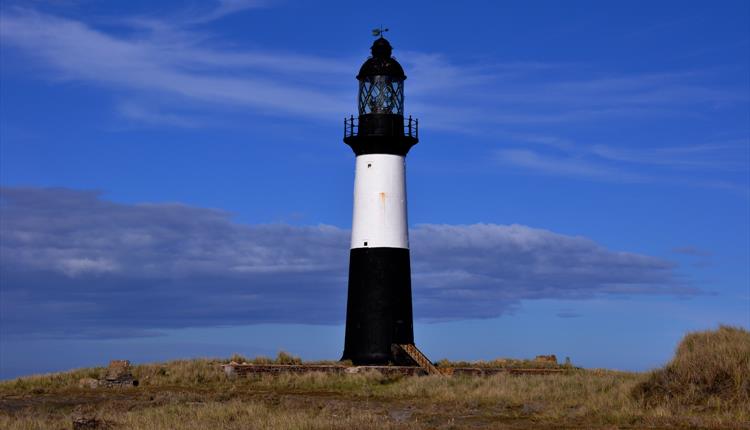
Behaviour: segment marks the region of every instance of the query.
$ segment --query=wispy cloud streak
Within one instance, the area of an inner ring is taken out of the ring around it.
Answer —
[[[57,78],[84,80],[100,84],[113,85],[140,92],[158,91],[176,98],[235,106],[249,106],[263,112],[282,113],[298,113],[308,117],[337,117],[348,108],[348,94],[333,88],[320,88],[320,81],[313,85],[283,79],[280,75],[269,75],[268,72],[294,73],[296,77],[315,75],[325,67],[328,71],[345,70],[335,60],[324,65],[322,60],[305,56],[248,52],[236,53],[205,49],[186,38],[172,39],[162,43],[154,39],[146,39],[117,37],[95,29],[80,22],[29,11],[17,11],[12,14],[3,14],[0,35],[5,43],[19,47],[45,64],[57,73]],[[238,77],[224,72],[229,70],[242,72]]]
[[[133,25],[135,32],[128,37],[98,29],[86,23],[24,9],[12,9],[2,14],[2,44],[19,48],[48,66],[58,77],[83,80],[140,91],[158,91],[203,102],[254,107],[260,111],[293,112],[316,118],[334,118],[352,110],[350,80],[361,58],[354,54],[339,58],[214,47],[188,28],[153,19],[126,18],[121,21]],[[532,62],[494,62],[457,64],[441,53],[426,53],[405,50],[402,57],[410,77],[408,84],[409,102],[415,113],[429,120],[434,127],[458,130],[467,129],[467,125],[491,127],[498,125],[550,124],[601,118],[685,114],[685,107],[699,105],[724,106],[748,101],[745,92],[705,85],[699,72],[641,74],[628,76],[576,78],[574,71],[581,65]],[[223,1],[216,9],[193,19],[207,22],[241,10],[263,6],[258,1]]]
[[[716,143],[712,140],[684,142],[682,137],[673,141],[631,142],[617,140],[592,142],[569,129],[607,122],[640,124],[660,118],[699,119],[721,114],[727,107],[746,107],[750,97],[746,89],[713,83],[711,70],[607,74],[593,72],[591,65],[568,63],[476,61],[463,63],[442,53],[395,51],[407,69],[407,111],[429,125],[429,131],[449,131],[473,138],[498,140],[503,148],[494,154],[501,163],[531,172],[629,183],[658,181],[736,189],[746,187],[721,176],[723,172],[747,172],[747,139],[733,137]],[[130,121],[191,128],[212,122],[201,117],[221,108],[229,111],[331,122],[354,111],[352,74],[358,67],[364,52],[337,57],[221,46],[193,24],[210,22],[236,12],[261,7],[263,2],[248,0],[224,0],[208,12],[187,14],[181,21],[127,16],[118,22],[130,31],[116,32],[86,22],[18,8],[7,8],[0,16],[0,38],[4,48],[16,48],[46,68],[51,79],[83,81],[118,90],[120,101],[114,111]],[[709,178],[683,178],[679,175],[687,171],[713,171]],[[190,114],[177,114],[185,104],[191,104]],[[148,103],[158,94],[159,104]]]
[[[205,23],[217,20],[229,15],[246,10],[260,8],[266,6],[269,2],[266,0],[219,0],[217,6],[207,13],[193,17],[187,20],[188,23]]]
[[[495,151],[495,160],[501,165],[549,175],[624,183],[662,183],[732,190],[748,196],[747,176],[750,172],[750,142],[735,140],[698,145],[671,146],[658,148],[621,148],[611,145],[579,145],[564,139],[539,136],[518,136],[520,142],[531,143],[535,146],[530,149],[523,145]],[[725,178],[728,173],[735,173],[740,176],[744,175],[744,183]]]

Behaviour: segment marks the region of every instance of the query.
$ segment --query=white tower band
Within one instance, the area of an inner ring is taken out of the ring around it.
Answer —
[[[375,364],[396,363],[400,361],[397,345],[413,344],[412,300],[405,178],[405,158],[410,148],[418,142],[418,123],[410,117],[405,121],[403,114],[404,82],[406,77],[400,64],[391,56],[392,48],[387,40],[381,37],[372,44],[372,56],[365,61],[359,72],[358,118],[351,117],[345,120],[345,141],[352,149],[356,156],[353,217],[350,258],[345,345],[342,359],[352,360],[356,364]]]
[[[394,248],[409,249],[408,236],[405,179],[405,157],[391,154],[369,154],[356,156],[353,221],[352,228],[351,248]]]

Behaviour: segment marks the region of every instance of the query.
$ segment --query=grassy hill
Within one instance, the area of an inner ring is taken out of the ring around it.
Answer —
[[[96,417],[99,428],[146,429],[448,429],[471,428],[750,428],[750,333],[740,328],[722,327],[717,330],[688,334],[678,347],[674,359],[662,369],[647,373],[631,373],[602,370],[569,369],[566,373],[550,375],[497,375],[490,377],[411,377],[387,378],[377,372],[349,375],[307,374],[228,379],[219,366],[231,360],[200,359],[133,366],[132,373],[140,380],[137,388],[89,388],[80,384],[81,379],[101,377],[105,368],[81,369],[62,373],[26,377],[0,383],[0,429],[71,429],[74,416]],[[278,359],[287,362],[297,362],[286,354]]]

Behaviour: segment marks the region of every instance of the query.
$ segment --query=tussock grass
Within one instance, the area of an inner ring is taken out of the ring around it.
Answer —
[[[750,425],[750,411],[740,405],[715,410],[698,410],[673,404],[647,408],[630,395],[645,375],[625,372],[574,370],[565,374],[547,375],[518,375],[500,374],[490,377],[414,377],[388,378],[377,372],[347,375],[336,375],[319,373],[271,375],[245,379],[229,380],[217,375],[206,375],[208,360],[198,360],[194,363],[183,361],[135,367],[138,372],[149,372],[157,378],[139,387],[119,390],[82,389],[75,386],[45,390],[44,397],[31,393],[24,407],[16,410],[0,410],[0,429],[70,428],[70,413],[76,403],[95,403],[100,418],[120,428],[158,429],[179,428],[245,429],[249,428],[292,429],[355,428],[359,429],[392,428],[420,429],[485,428],[501,422],[515,423],[513,428],[547,428],[561,425],[588,428],[609,428],[613,426],[660,427],[742,428]],[[46,403],[49,398],[62,398],[70,400],[61,405]],[[205,382],[199,384],[190,380],[191,375],[204,375]],[[168,368],[168,375],[158,375],[163,367]],[[7,386],[3,398],[19,396],[20,392],[8,397]]]
[[[720,326],[717,330],[688,333],[678,346],[674,358],[664,368],[650,372],[643,381],[634,388],[632,395],[646,406],[653,407],[674,404],[684,406],[694,406],[716,408],[732,408],[736,405],[743,405],[750,410],[750,332],[742,328],[726,326]]]
[[[387,429],[419,429],[410,423],[389,423],[385,412],[378,413],[354,407],[292,408],[285,404],[275,406],[255,401],[246,401],[233,400],[226,402],[193,402],[189,404],[173,404],[141,410],[118,413],[103,411],[96,417],[103,422],[102,428],[165,430],[179,429],[184,430],[219,430],[240,429],[299,430],[358,429],[366,430]],[[11,430],[43,429],[54,428],[67,429],[71,427],[70,419],[63,415],[52,417],[26,416],[14,420],[0,414],[0,428]]]
[[[252,358],[248,358],[238,354],[234,354],[228,361],[230,362],[252,364],[284,364],[288,365],[295,364],[302,364],[302,360],[299,356],[294,356],[285,351],[279,351],[275,359],[263,356],[259,356]]]
[[[97,378],[104,374],[106,368],[102,367],[75,369],[71,371],[36,375],[27,376],[7,381],[0,381],[0,394],[15,392],[22,392],[51,390],[55,389],[64,388],[77,384],[80,379],[85,378]]]
[[[0,429],[71,429],[70,415],[76,405],[87,404],[95,408],[100,418],[117,428],[160,429],[345,429],[445,429],[468,428],[543,428],[750,428],[750,412],[748,392],[750,345],[747,330],[721,326],[717,331],[688,334],[678,348],[674,358],[664,369],[646,374],[600,370],[571,369],[567,372],[547,375],[512,375],[503,373],[488,377],[387,377],[377,372],[340,375],[319,373],[268,375],[234,379],[227,379],[219,366],[230,361],[254,362],[245,358],[183,360],[133,366],[132,373],[142,382],[138,388],[111,389],[78,387],[78,379],[103,375],[104,368],[83,369],[62,373],[21,378],[0,383]],[[270,361],[297,361],[296,357],[281,355]]]
[[[177,360],[164,363],[146,364],[133,366],[132,371],[133,375],[138,379],[141,385],[156,386],[200,386],[209,387],[220,385],[224,382],[225,378],[223,374],[220,370],[220,365],[225,363],[227,360],[213,359],[195,359],[193,360]]]
[[[500,358],[502,359],[471,361],[451,361],[447,359],[441,359],[434,364],[438,367],[454,368],[459,367],[486,368],[528,369],[531,368],[572,368],[572,364],[560,364],[553,362],[534,360],[524,360]]]

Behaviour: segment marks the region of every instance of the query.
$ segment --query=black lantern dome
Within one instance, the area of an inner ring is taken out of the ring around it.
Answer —
[[[406,79],[403,68],[397,60],[391,57],[392,53],[392,47],[386,39],[381,37],[375,40],[371,48],[372,55],[361,67],[356,79],[361,80],[366,77],[379,76],[388,76],[402,81]]]
[[[405,155],[411,147],[418,142],[417,122],[410,117],[404,121],[404,82],[406,76],[402,67],[396,59],[392,57],[392,45],[382,36],[372,43],[371,51],[372,55],[363,63],[356,78],[359,82],[358,103],[358,118],[356,122],[353,116],[345,121],[345,142],[359,155],[366,153],[388,153]]]

